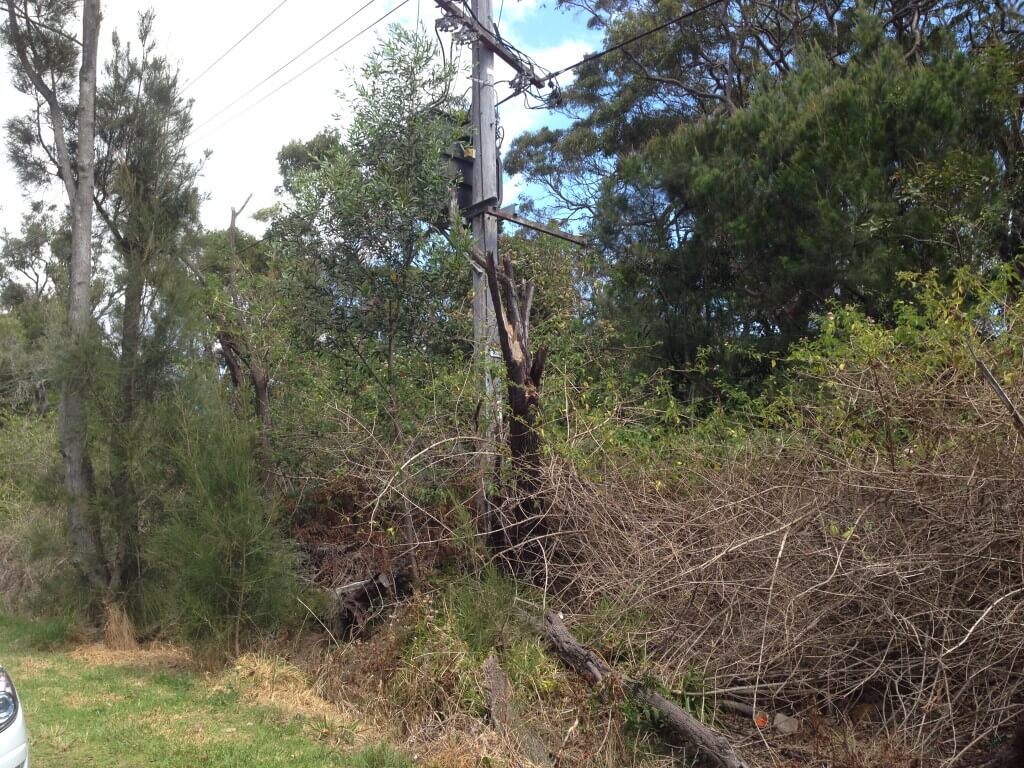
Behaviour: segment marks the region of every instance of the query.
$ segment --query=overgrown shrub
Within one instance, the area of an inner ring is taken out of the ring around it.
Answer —
[[[255,434],[250,424],[237,418],[222,398],[210,394],[194,406],[182,406],[178,445],[173,458],[181,475],[182,487],[167,503],[169,515],[148,540],[148,559],[157,572],[146,588],[150,604],[164,623],[189,644],[212,650],[239,651],[261,637],[290,625],[301,609],[296,571],[296,554],[279,529],[276,507],[263,496],[259,472],[254,459]]]
[[[0,419],[0,565],[0,611],[37,614],[64,614],[73,606],[82,602],[78,581],[69,564],[63,511],[59,503],[63,496],[62,478],[59,471],[60,458],[57,451],[55,420],[50,416],[23,415],[11,413]]]
[[[972,347],[1019,408],[1024,396],[1019,370],[1024,328],[1018,283],[1010,272],[985,280],[963,273],[948,290],[934,276],[903,276],[917,300],[901,305],[891,326],[839,305],[820,319],[821,333],[781,362],[774,392],[674,431],[662,429],[666,414],[656,405],[581,409],[553,447],[544,478],[553,532],[548,571],[563,603],[590,632],[599,649],[636,673],[652,672],[676,693],[712,700],[723,690],[753,705],[815,717],[867,712],[866,721],[884,725],[892,755],[917,755],[921,765],[953,764],[970,749],[990,748],[1024,707],[1020,543],[1024,534],[1021,442],[1006,409],[979,371]],[[608,617],[607,602],[631,609]]]

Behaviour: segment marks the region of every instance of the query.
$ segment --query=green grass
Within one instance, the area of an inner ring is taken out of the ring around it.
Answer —
[[[77,659],[59,642],[63,632],[59,624],[43,624],[0,616],[0,659],[16,681],[28,720],[33,768],[90,768],[143,768],[151,765],[166,768],[268,768],[333,766],[340,768],[409,768],[412,764],[407,757],[383,744],[356,751],[323,738],[323,731],[312,719],[290,716],[272,708],[255,706],[242,700],[236,690],[216,685],[189,672],[155,666],[104,666]]]

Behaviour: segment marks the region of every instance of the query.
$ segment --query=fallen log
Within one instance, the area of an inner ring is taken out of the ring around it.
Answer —
[[[594,687],[607,680],[615,680],[621,682],[623,689],[638,702],[661,713],[669,727],[680,737],[722,768],[749,768],[748,764],[739,756],[727,738],[648,686],[617,673],[594,651],[580,644],[565,625],[558,613],[546,612],[538,627],[552,649],[564,663],[578,673]]]

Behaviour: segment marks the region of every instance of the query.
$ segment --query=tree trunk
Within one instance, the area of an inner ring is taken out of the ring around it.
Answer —
[[[68,534],[74,563],[85,580],[101,594],[108,580],[98,520],[90,512],[89,504],[93,489],[92,470],[88,455],[87,378],[88,337],[92,325],[91,272],[95,148],[95,112],[99,31],[101,19],[100,0],[83,0],[82,56],[79,77],[78,127],[76,154],[72,157],[65,122],[65,111],[52,84],[45,81],[29,53],[32,30],[23,27],[13,0],[7,3],[10,38],[25,76],[46,104],[53,133],[57,171],[66,189],[71,215],[72,243],[70,261],[67,311],[67,343],[69,352],[61,392],[58,427],[68,501]]]
[[[125,253],[124,258],[127,267],[121,337],[121,351],[118,369],[120,402],[112,420],[110,441],[111,449],[111,481],[115,511],[113,524],[116,535],[114,556],[111,566],[108,600],[113,600],[128,587],[137,566],[138,520],[137,498],[131,476],[132,432],[138,398],[137,379],[140,362],[143,307],[145,284],[143,267],[137,254]]]
[[[250,377],[254,393],[254,403],[255,411],[258,421],[258,458],[264,490],[269,497],[273,493],[274,487],[274,477],[270,438],[271,418],[269,390],[269,378],[265,369],[254,361],[250,361]]]
[[[100,21],[100,0],[83,0],[83,50],[79,77],[78,140],[75,178],[66,178],[72,212],[72,241],[68,305],[69,342],[83,368],[86,364],[83,357],[92,323],[91,274],[95,140],[95,110],[98,45]],[[67,372],[62,390],[59,430],[65,470],[65,480],[69,499],[68,526],[71,545],[76,564],[90,582],[97,584],[105,581],[106,571],[97,522],[88,508],[92,489],[91,467],[88,456],[86,371],[79,369]]]
[[[498,334],[508,379],[509,435],[509,451],[513,481],[508,496],[512,512],[511,519],[492,520],[488,534],[490,547],[510,561],[513,568],[532,568],[545,560],[544,544],[546,531],[543,505],[540,498],[541,442],[539,427],[540,394],[547,351],[541,349],[532,355],[529,343],[529,322],[534,290],[531,284],[516,285],[512,261],[506,256],[500,268],[477,250],[474,258],[485,270],[497,322]]]
[[[221,354],[228,369],[232,384],[235,390],[239,390],[243,383],[242,363],[230,334],[224,331],[221,331],[216,335],[221,348]]]

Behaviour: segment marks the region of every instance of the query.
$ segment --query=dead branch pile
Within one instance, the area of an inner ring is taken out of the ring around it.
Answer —
[[[1024,709],[1024,449],[1001,404],[965,351],[962,358],[928,370],[899,354],[863,365],[836,366],[826,377],[831,396],[809,400],[785,425],[742,434],[727,447],[694,440],[669,458],[644,466],[620,452],[606,451],[600,436],[563,419],[566,446],[545,459],[541,492],[547,517],[543,564],[535,580],[569,615],[571,627],[601,627],[603,634],[586,638],[626,673],[649,672],[681,694],[751,710],[798,715],[807,732],[853,720],[922,765],[953,766],[966,755],[989,752]],[[348,416],[340,413],[325,462],[365,489],[354,502],[360,526],[333,523],[351,539],[388,541],[391,557],[480,541],[490,521],[468,519],[481,468],[479,440],[457,435],[442,419],[409,440],[383,443]],[[502,479],[496,518],[516,503],[513,483]],[[781,736],[749,728],[755,743],[775,749]],[[330,587],[368,576],[365,570],[331,575]],[[1013,402],[1024,404],[1024,386],[1007,388]],[[310,474],[311,487],[332,480]],[[506,462],[503,476],[514,478],[514,468]],[[581,466],[577,456],[600,457]]]
[[[560,534],[551,545],[547,577],[576,612],[596,614],[605,627],[604,648],[638,647],[658,675],[681,688],[698,684],[706,696],[726,696],[762,707],[837,718],[858,711],[924,765],[953,765],[968,752],[987,750],[1024,707],[1024,451],[999,402],[966,364],[923,379],[909,390],[880,364],[836,373],[841,429],[830,429],[831,418],[808,409],[802,430],[745,441],[733,455],[715,459],[699,454],[678,456],[673,481],[665,467],[624,467],[621,461],[607,463],[600,479],[586,478],[568,462],[553,460],[546,466],[545,493]]]

